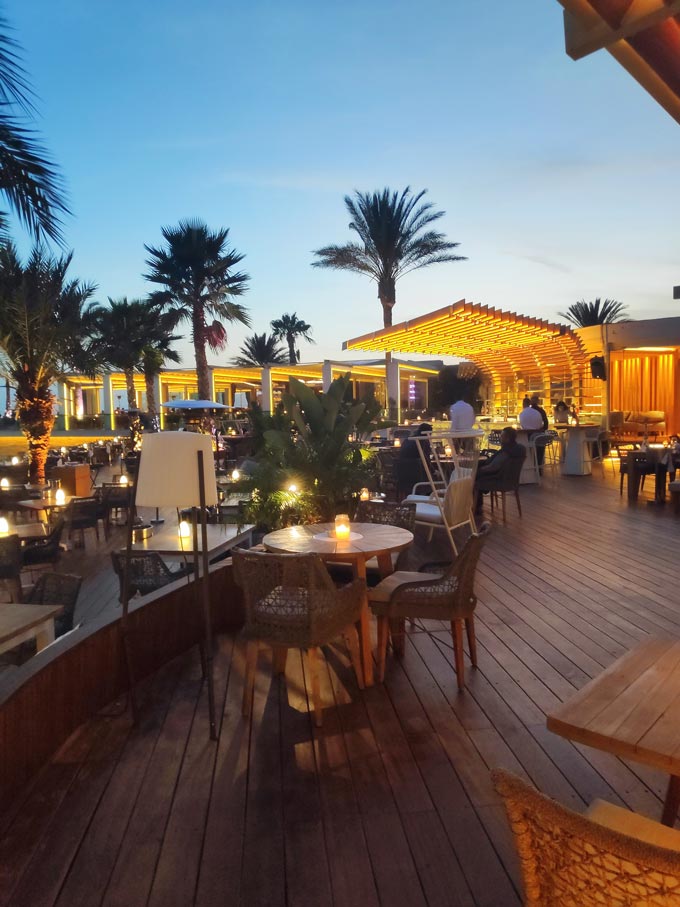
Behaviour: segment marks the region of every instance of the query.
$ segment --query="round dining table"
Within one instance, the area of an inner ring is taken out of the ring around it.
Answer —
[[[374,556],[377,560],[381,579],[393,572],[392,554],[408,547],[413,542],[413,535],[410,531],[390,525],[374,523],[350,523],[350,539],[340,541],[334,537],[335,523],[315,524],[289,527],[267,534],[263,540],[264,547],[270,552],[300,554],[317,553],[326,561],[350,564],[356,577],[366,580],[366,562]],[[364,590],[360,623],[360,639],[365,686],[373,684],[373,665],[371,643],[368,598]]]

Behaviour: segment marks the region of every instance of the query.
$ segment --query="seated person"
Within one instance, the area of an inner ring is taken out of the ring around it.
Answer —
[[[428,423],[421,423],[413,435],[403,441],[400,448],[396,467],[397,477],[397,488],[398,498],[410,492],[414,485],[426,479],[426,477],[419,450],[419,444],[426,459],[430,458],[430,440],[424,437],[418,444],[413,438],[422,436],[432,431],[432,426]]]
[[[570,413],[569,408],[564,401],[558,401],[553,410],[555,426],[565,425],[569,425],[569,417]]]
[[[521,466],[526,456],[526,448],[517,442],[517,431],[511,427],[505,427],[501,433],[501,447],[484,464],[479,466],[475,481],[476,504],[474,512],[478,515],[482,513],[483,499],[483,494],[495,488],[508,474],[516,469],[518,479]]]

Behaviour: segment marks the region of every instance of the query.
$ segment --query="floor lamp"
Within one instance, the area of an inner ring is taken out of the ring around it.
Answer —
[[[203,646],[204,670],[207,681],[211,739],[217,740],[214,694],[212,646],[206,508],[217,504],[217,492],[211,436],[202,434],[185,432],[161,432],[144,435],[136,480],[133,490],[132,515],[128,527],[127,556],[125,560],[123,591],[123,618],[122,625],[134,712],[132,661],[128,636],[129,560],[132,550],[132,525],[136,506],[192,509],[193,532],[191,538],[184,540],[178,535],[178,551],[182,550],[182,544],[191,544],[195,569],[194,585],[202,603],[204,619],[204,637]]]

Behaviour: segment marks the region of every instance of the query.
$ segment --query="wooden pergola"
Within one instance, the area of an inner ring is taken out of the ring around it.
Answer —
[[[606,49],[676,121],[680,122],[680,0],[558,0],[564,8],[566,54],[575,60],[601,49]]]
[[[443,355],[471,360],[490,381],[496,406],[502,400],[511,408],[516,405],[516,398],[530,391],[539,392],[548,400],[552,396],[569,397],[580,400],[584,393],[587,359],[578,336],[568,326],[461,300],[452,305],[404,322],[348,340],[343,345],[343,349],[378,350],[439,356]]]

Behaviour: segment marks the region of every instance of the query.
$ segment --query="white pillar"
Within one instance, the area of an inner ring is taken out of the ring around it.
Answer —
[[[272,377],[270,368],[263,368],[261,372],[261,404],[263,412],[270,413],[273,411],[273,388]]]
[[[71,413],[70,406],[70,392],[68,384],[65,381],[62,385],[63,404],[64,424],[64,430],[68,431],[70,428],[70,417]]]
[[[163,400],[161,374],[157,373],[153,379],[155,397],[158,410],[158,423],[160,428],[164,429],[165,411],[162,406]],[[148,406],[148,400],[147,402],[147,408]]]
[[[397,423],[401,421],[400,381],[399,368],[399,361],[391,360],[386,363],[386,383],[388,410],[390,409],[390,399],[394,401],[396,409],[396,417]]]
[[[324,393],[328,391],[333,380],[332,368],[332,364],[330,360],[324,360],[322,366],[322,389]]]

